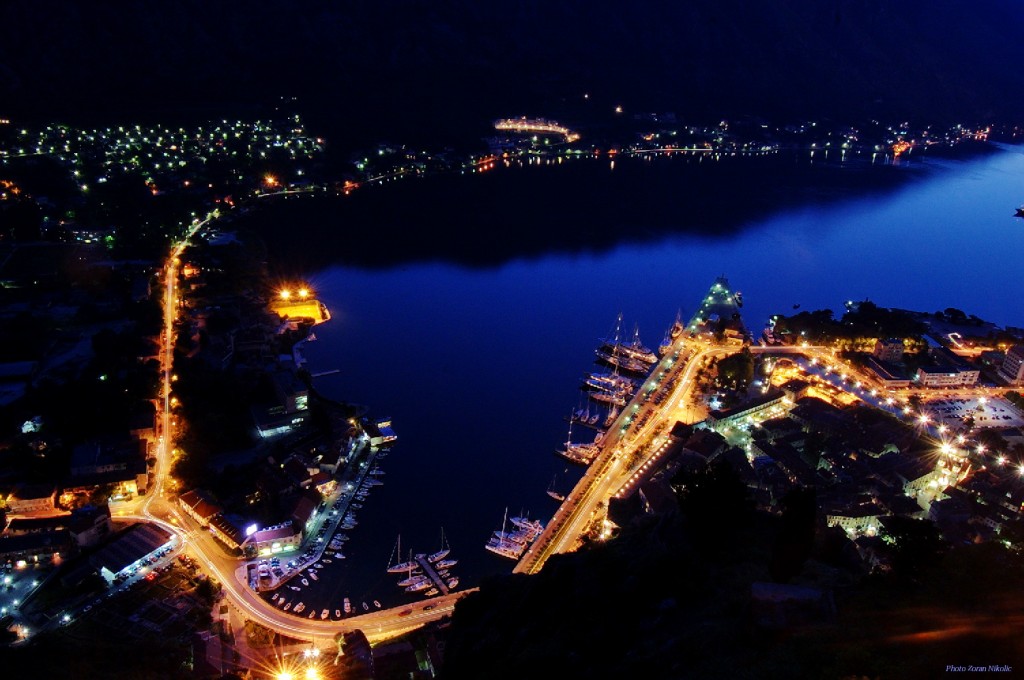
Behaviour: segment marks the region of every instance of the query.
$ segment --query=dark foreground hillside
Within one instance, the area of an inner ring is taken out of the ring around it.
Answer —
[[[1023,559],[997,543],[944,549],[931,542],[928,524],[912,519],[902,530],[901,547],[894,555],[892,572],[884,576],[867,576],[841,531],[804,531],[813,519],[743,513],[724,519],[714,501],[699,516],[689,513],[645,519],[605,545],[552,559],[539,575],[498,578],[457,605],[446,653],[445,680],[545,677],[555,678],[930,678],[943,677],[947,665],[1006,665],[1024,669],[1024,610],[1018,597],[1024,584]],[[771,601],[796,592],[813,596],[801,605],[777,605]]]

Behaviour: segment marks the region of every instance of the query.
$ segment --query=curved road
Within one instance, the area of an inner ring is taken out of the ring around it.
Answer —
[[[190,551],[208,574],[220,582],[228,599],[251,620],[289,637],[313,642],[330,641],[340,632],[361,629],[372,642],[390,638],[452,613],[456,601],[473,589],[420,601],[411,605],[354,616],[338,621],[302,618],[276,609],[248,587],[244,563],[224,552],[208,532],[193,527],[192,522],[181,515],[166,488],[171,462],[171,443],[174,437],[170,398],[173,366],[174,328],[178,300],[175,288],[178,275],[179,259],[192,238],[205,226],[220,216],[215,210],[201,220],[194,220],[183,239],[172,248],[164,268],[165,288],[163,295],[164,315],[164,328],[161,340],[162,409],[158,419],[159,434],[152,488],[133,514],[124,515],[130,518],[158,524],[178,537],[182,546]]]

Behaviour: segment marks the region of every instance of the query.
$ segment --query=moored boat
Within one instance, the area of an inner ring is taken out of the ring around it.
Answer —
[[[389,573],[393,573],[410,572],[418,566],[418,563],[410,557],[410,559],[404,562],[398,563],[390,563],[386,570]],[[400,537],[399,535],[395,550],[392,554],[393,557],[397,555],[397,559],[400,559],[401,552],[400,541]]]
[[[428,580],[408,586],[404,589],[408,592],[418,592],[426,589],[431,587],[431,583],[428,578]]]
[[[426,557],[427,561],[431,563],[435,563],[445,558],[450,552],[450,548],[448,545],[445,537],[443,527],[441,533],[441,546],[439,550],[431,554]]]

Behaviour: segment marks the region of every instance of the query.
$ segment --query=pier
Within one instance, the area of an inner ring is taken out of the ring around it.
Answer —
[[[444,595],[448,595],[450,591],[446,583],[438,574],[431,563],[428,560],[426,554],[416,554],[413,558],[422,570],[425,575],[429,578],[434,586]]]

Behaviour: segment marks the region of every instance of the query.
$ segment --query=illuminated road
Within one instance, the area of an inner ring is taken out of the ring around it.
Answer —
[[[673,344],[610,427],[601,445],[601,452],[549,522],[544,531],[527,551],[514,569],[514,573],[537,573],[552,554],[573,550],[592,521],[599,506],[607,501],[629,478],[633,472],[658,452],[658,437],[667,433],[687,412],[695,375],[707,359],[732,354],[742,349],[736,345],[720,346],[680,336]],[[654,398],[667,385],[671,391],[656,404]],[[634,464],[626,467],[631,457]],[[653,444],[644,448],[646,441]]]
[[[118,516],[156,523],[178,537],[182,546],[192,554],[206,573],[220,582],[229,601],[248,618],[286,636],[315,643],[332,641],[336,633],[360,629],[372,642],[389,638],[451,614],[456,600],[476,589],[469,589],[448,595],[419,601],[411,605],[371,612],[337,621],[304,618],[275,609],[248,586],[244,562],[226,553],[210,533],[195,526],[190,519],[182,516],[166,488],[172,461],[172,444],[174,439],[171,390],[175,338],[174,325],[178,303],[176,287],[179,260],[189,241],[204,227],[220,215],[215,211],[202,220],[194,220],[184,238],[172,248],[164,268],[165,286],[163,295],[164,321],[160,352],[162,383],[161,411],[158,418],[158,443],[151,487],[145,498],[131,509],[129,504]]]
[[[701,339],[676,340],[670,351],[653,370],[634,397],[607,431],[600,453],[552,518],[541,535],[526,552],[514,569],[515,573],[537,573],[551,555],[574,550],[594,520],[600,507],[628,482],[635,471],[645,467],[661,451],[668,432],[676,422],[692,423],[697,421],[693,411],[695,376],[707,360],[727,356],[741,350],[739,345],[715,345]],[[898,415],[907,415],[905,401],[914,393],[924,400],[942,398],[991,396],[999,391],[986,387],[951,389],[917,387],[898,391],[878,390],[874,377],[841,362],[831,347],[805,346],[748,347],[753,355],[790,356],[806,372],[816,371],[825,379],[871,406]],[[666,384],[672,385],[671,394],[657,406],[651,398]],[[932,426],[925,428],[938,439],[941,431]],[[660,382],[654,379],[662,371],[666,372]]]

